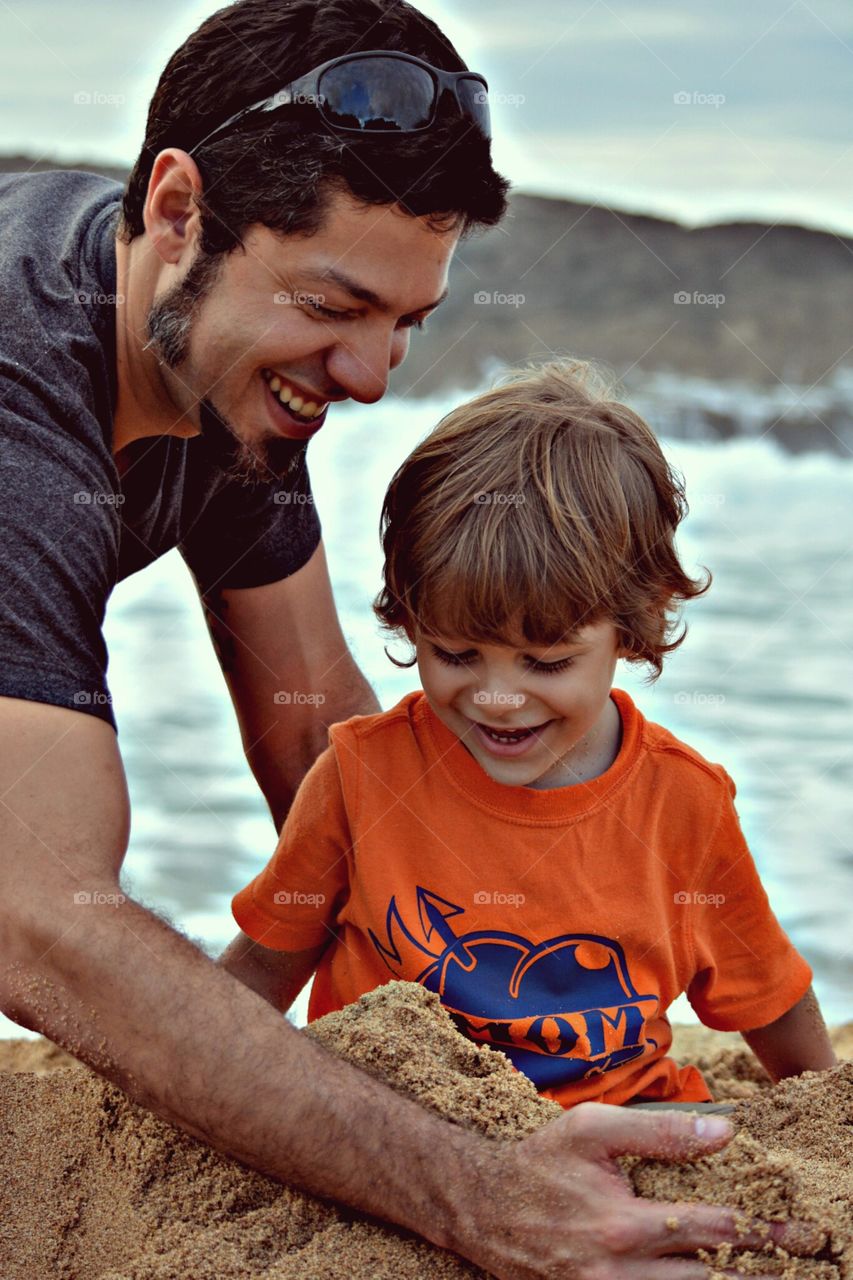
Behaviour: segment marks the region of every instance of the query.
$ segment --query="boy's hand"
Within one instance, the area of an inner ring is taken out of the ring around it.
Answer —
[[[706,1280],[710,1268],[687,1255],[728,1242],[746,1248],[763,1248],[768,1238],[799,1254],[813,1254],[825,1241],[818,1229],[800,1224],[769,1224],[769,1231],[758,1221],[752,1231],[739,1236],[735,1223],[744,1217],[731,1209],[693,1203],[668,1204],[636,1198],[615,1159],[618,1155],[633,1154],[677,1160],[695,1159],[722,1149],[733,1135],[730,1124],[715,1117],[698,1117],[682,1113],[633,1113],[607,1105],[586,1102],[518,1144],[496,1146],[492,1182],[479,1180],[477,1221],[472,1226],[477,1241],[456,1247],[500,1280]]]

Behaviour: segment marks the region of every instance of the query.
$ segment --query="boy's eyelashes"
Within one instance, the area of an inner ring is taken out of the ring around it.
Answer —
[[[432,643],[431,647],[435,656],[442,662],[449,666],[466,666],[471,665],[478,655],[477,650],[469,650],[459,653],[453,653]],[[564,670],[571,666],[575,660],[574,656],[570,656],[551,662],[544,662],[525,655],[525,660],[529,670],[540,673],[556,673]]]

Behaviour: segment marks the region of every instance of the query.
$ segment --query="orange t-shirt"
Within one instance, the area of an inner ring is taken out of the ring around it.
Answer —
[[[310,994],[309,1020],[341,1007],[392,978],[411,980],[434,991],[465,1035],[501,1049],[545,1094],[567,1107],[588,1099],[620,1104],[632,1099],[702,1101],[711,1097],[699,1070],[668,1058],[672,1038],[666,1010],[683,990],[705,1025],[730,1032],[765,1026],[789,1010],[807,992],[813,973],[775,920],[732,804],[736,788],[724,770],[643,717],[627,693],[612,690],[624,733],[613,766],[592,781],[548,790],[503,785],[491,779],[432,711],[423,693],[409,694],[387,713],[351,719],[332,728],[330,745],[304,779],[269,865],[233,899],[234,916],[245,933],[268,948],[295,951],[329,941]]]

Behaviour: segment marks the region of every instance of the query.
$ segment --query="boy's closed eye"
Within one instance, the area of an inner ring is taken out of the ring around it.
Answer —
[[[555,673],[565,670],[573,664],[579,655],[573,654],[549,661],[537,658],[529,654],[524,654],[523,659],[528,670],[544,674]],[[443,648],[432,642],[431,649],[438,660],[450,666],[470,666],[474,664],[480,655],[477,649],[468,649],[460,652],[456,652]]]

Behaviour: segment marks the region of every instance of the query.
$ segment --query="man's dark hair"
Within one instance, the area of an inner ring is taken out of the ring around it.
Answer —
[[[132,171],[124,197],[121,236],[125,243],[144,233],[143,210],[155,157],[169,146],[191,151],[203,177],[201,251],[212,256],[232,251],[253,223],[287,234],[315,232],[321,226],[329,194],[346,189],[367,205],[399,205],[413,216],[426,216],[437,229],[459,227],[463,233],[498,223],[505,212],[508,183],[491,166],[489,142],[469,118],[442,108],[434,127],[419,134],[351,135],[332,131],[310,105],[297,105],[249,117],[207,142],[202,141],[222,120],[271,94],[326,60],[359,50],[385,49],[409,52],[448,72],[468,69],[437,26],[404,0],[239,0],[208,18],[173,55],[162,74],[149,109],[144,145]]]

